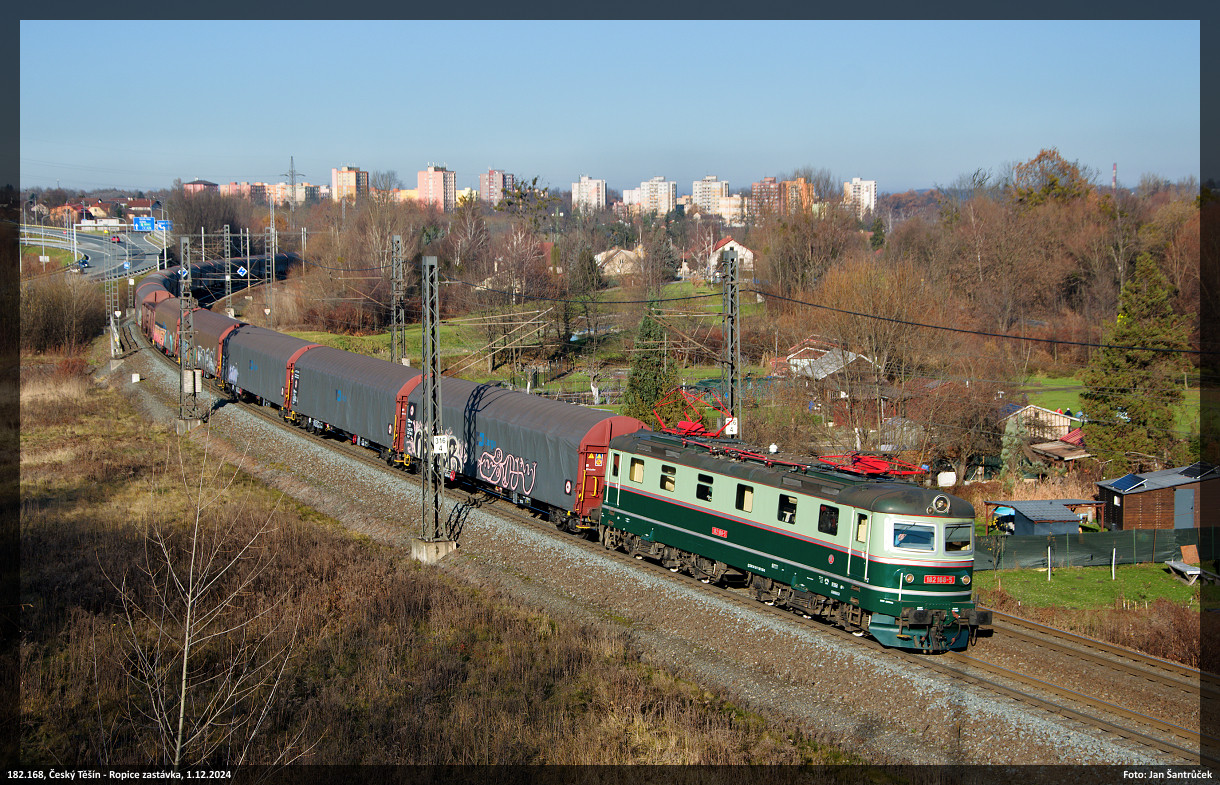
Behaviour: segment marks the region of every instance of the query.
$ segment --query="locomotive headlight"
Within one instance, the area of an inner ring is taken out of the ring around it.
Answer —
[[[971,582],[971,575],[963,575],[961,578],[963,585],[969,585]]]
[[[908,573],[903,576],[904,581],[909,584],[914,582],[914,576],[912,573]]]

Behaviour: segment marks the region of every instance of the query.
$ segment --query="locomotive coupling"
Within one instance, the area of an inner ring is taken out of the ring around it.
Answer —
[[[992,623],[992,612],[988,610],[971,609],[967,615],[968,622],[970,626],[990,626]]]

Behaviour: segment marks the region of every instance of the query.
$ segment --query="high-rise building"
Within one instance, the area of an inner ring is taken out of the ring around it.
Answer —
[[[426,170],[417,172],[417,183],[418,199],[421,203],[435,206],[444,212],[452,211],[456,205],[456,173],[441,166],[429,165]]]
[[[641,211],[663,215],[668,213],[674,209],[677,203],[676,182],[667,181],[661,176],[656,176],[646,182],[642,182],[639,189],[639,202]]]
[[[794,180],[788,180],[780,182],[780,202],[779,209],[786,214],[811,211],[815,200],[815,192],[812,184],[803,177],[799,177]]]
[[[715,175],[707,175],[702,180],[693,182],[691,202],[703,214],[713,214],[718,212],[720,198],[729,195],[729,181],[719,181]]]
[[[501,170],[490,169],[486,173],[479,174],[479,199],[494,207],[503,199],[505,192],[515,188],[515,178],[513,174],[508,174]]]
[[[780,210],[780,187],[776,177],[764,177],[761,181],[752,183],[751,204],[754,210],[760,213],[769,211],[775,212]]]
[[[858,215],[862,217],[867,212],[874,210],[876,206],[877,190],[877,181],[863,180],[854,176],[850,182],[844,182],[844,202],[854,205]]]
[[[593,179],[586,175],[581,175],[579,182],[572,184],[572,210],[586,212],[605,209],[606,203],[606,185],[605,180]]]
[[[332,168],[331,187],[331,198],[336,201],[345,200],[353,201],[369,194],[369,172],[350,166],[345,166],[341,168]]]

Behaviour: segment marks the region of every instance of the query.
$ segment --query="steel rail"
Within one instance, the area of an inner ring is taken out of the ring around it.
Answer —
[[[839,638],[852,644],[976,686],[1024,705],[1073,720],[1156,751],[1178,755],[1189,761],[1212,766],[1220,765],[1220,761],[1203,757],[1199,750],[1200,734],[1160,720],[968,656],[952,652],[937,657],[887,648],[871,639],[857,637],[850,632],[799,613],[757,602],[746,590],[704,585],[721,598],[750,611],[787,619],[812,630]],[[552,523],[507,503],[493,513],[622,563],[629,563],[685,583],[704,583],[698,579],[624,552],[607,550],[600,543],[564,534]],[[390,476],[416,483],[406,472],[388,467],[383,461],[372,457],[367,449],[318,434],[311,434],[287,422],[271,407],[239,403],[244,410],[302,438],[324,444]],[[1191,748],[1126,727],[1072,707],[1073,702],[1082,703],[1197,745]],[[1054,696],[1052,700],[1000,683],[996,678],[1012,680],[1031,689]],[[444,492],[454,500],[470,499],[470,492],[451,487]],[[161,361],[172,367],[176,365],[172,359],[159,352],[153,352]],[[151,347],[142,332],[135,329],[135,334],[143,345]],[[969,669],[983,670],[994,678],[983,678]],[[491,502],[502,497],[484,494]],[[213,390],[220,390],[212,379]]]

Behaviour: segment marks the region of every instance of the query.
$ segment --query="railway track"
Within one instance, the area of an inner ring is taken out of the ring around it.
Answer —
[[[767,614],[896,659],[907,666],[940,675],[1043,712],[1072,720],[1095,732],[1120,738],[1180,761],[1216,766],[1220,762],[1199,752],[1205,739],[1211,750],[1220,747],[1220,741],[1164,719],[1149,716],[1031,675],[1000,666],[968,654],[924,655],[885,648],[871,639],[855,637],[849,632],[786,610],[758,603],[742,588],[705,585],[726,602],[749,612]],[[1199,694],[1199,671],[1003,614],[996,614],[996,631],[1055,647],[1113,671],[1118,679],[1140,679],[1174,687],[1185,697]],[[691,584],[703,582],[623,552],[606,550],[600,543],[564,534],[550,522],[506,502],[497,506],[498,497],[457,487],[445,487],[446,497],[453,503],[466,504],[482,496],[479,506],[495,508],[493,514],[540,531],[608,559],[666,575],[669,579]],[[278,410],[255,404],[241,404],[244,409],[265,422],[336,450],[393,478],[404,479],[405,472],[390,468],[366,449],[294,427],[278,415]],[[123,336],[151,350],[143,334],[128,324]],[[170,367],[177,369],[177,363],[158,352],[153,352]],[[223,398],[225,394],[213,385],[212,390]],[[1215,695],[1215,684],[1204,684]]]

